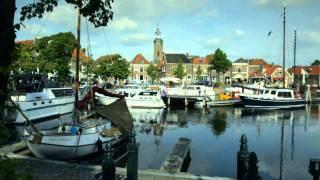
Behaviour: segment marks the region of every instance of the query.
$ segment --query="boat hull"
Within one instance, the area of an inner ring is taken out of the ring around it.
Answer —
[[[304,107],[306,103],[307,102],[303,99],[291,99],[287,100],[283,99],[279,100],[275,99],[268,99],[256,98],[252,98],[244,96],[240,96],[241,100],[245,107],[252,108],[259,108],[278,109],[293,108]]]

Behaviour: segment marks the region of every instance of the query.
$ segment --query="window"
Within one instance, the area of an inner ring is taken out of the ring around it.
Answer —
[[[159,57],[160,56],[160,52],[158,50],[157,52],[157,56]]]
[[[143,67],[140,67],[140,72],[143,72]]]
[[[276,91],[274,90],[270,92],[272,93],[270,94],[275,95],[276,93]]]
[[[237,69],[238,74],[239,73],[241,73],[241,68],[239,66]]]
[[[140,75],[140,80],[143,80],[143,75]]]

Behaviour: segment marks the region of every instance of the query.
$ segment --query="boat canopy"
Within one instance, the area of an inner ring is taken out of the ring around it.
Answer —
[[[133,129],[133,120],[131,115],[126,104],[125,99],[121,98],[122,99],[118,99],[114,102],[108,105],[103,106],[103,108],[97,109],[97,113],[105,118],[109,119],[111,122],[118,126],[120,131],[125,134],[129,134],[132,133]]]

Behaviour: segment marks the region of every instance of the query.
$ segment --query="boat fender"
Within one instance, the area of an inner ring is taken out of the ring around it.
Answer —
[[[99,139],[101,138],[99,138],[96,143],[98,150],[98,152],[102,152],[103,150],[102,144],[103,145],[101,140]]]
[[[78,132],[80,133],[78,134],[82,134],[83,130],[82,128],[79,128]]]

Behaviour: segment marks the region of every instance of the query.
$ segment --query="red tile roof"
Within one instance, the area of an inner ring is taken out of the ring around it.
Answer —
[[[264,74],[261,72],[253,72],[249,74],[249,77],[264,77]]]
[[[140,52],[139,54],[137,54],[131,62],[133,64],[149,64],[151,63],[147,60],[146,59]]]
[[[269,66],[271,67],[266,67],[265,70],[266,68],[265,73],[269,78],[279,67]]]
[[[35,41],[31,40],[19,40],[14,42],[16,43],[14,44],[18,44],[29,45],[33,45],[33,42]]]
[[[309,72],[310,75],[320,75],[320,66],[318,65],[314,65],[312,66],[308,66],[310,67]]]
[[[270,65],[267,63],[266,62],[264,59],[260,59],[256,58],[258,59],[249,59],[249,65],[261,65],[262,64],[263,66]]]
[[[193,58],[192,61],[193,64],[209,64],[209,62],[207,58],[202,58],[196,57],[198,58]]]
[[[294,67],[296,68],[292,68],[288,69],[288,71],[291,75],[292,74],[294,70],[294,75],[301,75],[302,73],[302,69],[305,69],[305,67],[299,66]]]
[[[91,60],[91,58],[87,56],[83,50],[81,48],[80,50],[80,54],[79,54],[81,62],[87,62]],[[72,59],[76,59],[76,57],[77,49],[75,49],[77,48],[73,49],[72,55]]]

